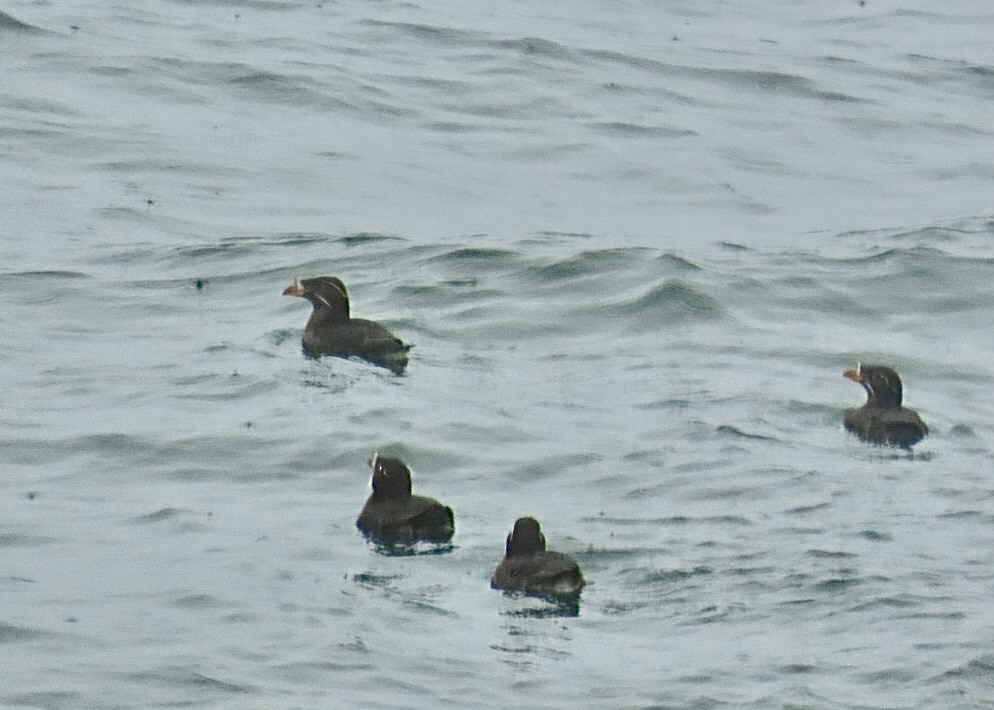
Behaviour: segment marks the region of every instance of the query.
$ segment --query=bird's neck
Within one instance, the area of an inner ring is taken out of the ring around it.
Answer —
[[[902,398],[900,394],[892,391],[883,391],[885,392],[871,394],[868,401],[868,405],[883,408],[900,408],[902,404]]]
[[[340,309],[333,309],[323,304],[315,304],[308,322],[308,326],[316,326],[324,324],[336,324],[346,322],[350,319],[347,312]]]

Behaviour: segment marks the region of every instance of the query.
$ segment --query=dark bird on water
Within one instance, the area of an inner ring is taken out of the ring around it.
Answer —
[[[407,354],[412,346],[404,343],[380,324],[369,320],[350,317],[349,299],[344,283],[338,277],[317,277],[309,279],[296,279],[282,294],[305,298],[312,304],[313,310],[305,328],[302,342],[304,351],[308,356],[315,357],[328,354],[341,357],[357,357],[401,375],[408,362]]]
[[[368,463],[372,471],[372,491],[355,524],[368,537],[383,544],[411,544],[420,540],[435,542],[447,542],[454,534],[454,516],[451,508],[430,497],[412,495],[411,471],[400,459],[374,454]]]
[[[504,557],[492,575],[491,587],[495,589],[526,592],[533,594],[560,597],[574,597],[580,593],[584,582],[579,566],[573,558],[565,554],[546,550],[546,542],[538,521],[531,517],[521,517],[515,522],[512,532],[507,536]]]
[[[844,419],[845,428],[864,441],[908,448],[921,440],[928,432],[928,428],[916,412],[902,405],[902,383],[897,373],[890,367],[878,365],[859,365],[855,368],[845,371],[843,376],[860,384],[867,391],[867,402],[862,408],[847,410]]]

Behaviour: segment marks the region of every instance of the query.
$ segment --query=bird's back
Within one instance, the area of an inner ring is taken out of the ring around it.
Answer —
[[[376,537],[402,541],[427,540],[446,540],[454,533],[454,516],[451,509],[432,498],[414,495],[402,500],[375,500],[371,497],[362,510],[357,521],[357,526],[365,532]]]
[[[506,556],[495,571],[491,581],[491,586],[498,589],[514,590],[561,596],[577,594],[582,589],[584,582],[578,565],[574,559],[562,553],[545,551],[527,555],[516,555]]]
[[[902,446],[910,446],[921,440],[928,432],[927,426],[916,412],[904,407],[895,408],[885,407],[865,406],[859,409],[849,410],[844,417],[845,428],[864,440],[869,442]]]
[[[404,343],[379,323],[363,319],[350,319],[343,322],[308,324],[303,337],[303,348],[308,355],[315,356],[328,354],[343,357],[358,357],[393,370],[403,370],[407,363],[407,353],[411,346]]]

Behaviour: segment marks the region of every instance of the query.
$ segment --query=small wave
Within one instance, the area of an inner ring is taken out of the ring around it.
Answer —
[[[468,31],[417,23],[398,22],[366,19],[359,23],[372,27],[393,29],[407,36],[422,40],[434,45],[447,46],[453,46],[478,45],[481,37],[475,33]]]
[[[804,98],[809,98],[837,102],[860,102],[860,98],[836,91],[820,89],[814,81],[806,77],[778,72],[734,69],[696,69],[692,71],[700,72],[706,77],[729,83],[737,87],[754,87],[766,92]]]
[[[849,559],[859,556],[854,553],[842,551],[833,551],[817,549],[813,549],[806,551],[806,555],[819,559]]]
[[[652,74],[663,76],[683,76],[707,82],[721,83],[737,90],[748,91],[757,89],[766,93],[836,102],[861,102],[858,97],[832,90],[822,88],[813,80],[803,76],[774,71],[766,71],[734,68],[690,66],[670,63],[637,55],[611,50],[593,50],[585,53],[589,58],[604,62],[614,62]]]
[[[88,274],[72,271],[53,270],[49,271],[36,271],[14,272],[7,274],[0,274],[0,279],[4,280],[11,279],[18,279],[22,278],[31,280],[42,279],[57,279],[61,280],[72,279],[84,279],[89,278]]]
[[[949,428],[948,435],[956,437],[974,439],[978,438],[976,433],[972,426],[964,423],[959,423]]]
[[[978,677],[987,680],[994,678],[994,655],[990,654],[984,654],[972,659],[965,664],[949,670],[943,676],[958,678]]]
[[[833,593],[846,591],[851,588],[861,585],[864,581],[860,578],[848,577],[838,577],[820,581],[814,584],[814,590],[821,592],[828,592]]]
[[[1,700],[9,707],[42,708],[59,708],[82,707],[90,704],[83,701],[84,697],[81,693],[74,691],[38,691],[5,696]]]
[[[205,674],[191,667],[166,667],[154,670],[135,672],[128,674],[129,678],[140,683],[147,683],[153,686],[158,685],[195,689],[199,691],[210,690],[231,693],[253,693],[257,690],[250,685],[225,681]]]
[[[173,248],[173,254],[181,259],[197,259],[220,255],[228,257],[254,254],[267,247],[276,246],[281,247],[311,245],[329,240],[328,235],[309,233],[292,233],[284,235],[263,238],[257,237],[237,237],[225,238],[206,244],[184,245]]]
[[[753,433],[749,433],[731,425],[720,425],[715,428],[718,433],[730,435],[735,438],[747,439],[765,441],[778,441],[778,438]]]
[[[131,522],[138,524],[154,523],[176,518],[183,514],[185,511],[175,508],[164,508],[154,512],[133,518]]]
[[[784,514],[793,515],[806,515],[832,507],[830,503],[820,503],[805,506],[801,506],[787,510]]]
[[[710,526],[717,525],[742,525],[747,526],[752,524],[748,519],[740,516],[729,515],[694,517],[679,515],[675,516],[652,518],[621,518],[605,516],[600,516],[583,518],[584,522],[603,523],[615,526],[675,526],[698,525]],[[641,497],[644,489],[638,489],[633,497]]]
[[[474,265],[478,267],[485,267],[489,270],[496,268],[511,269],[521,261],[518,253],[511,250],[495,248],[469,247],[457,247],[429,257],[423,260],[425,264],[453,264],[461,266]]]
[[[16,534],[17,533],[7,533],[5,534],[0,534],[0,548],[9,547],[33,547],[52,543],[58,541],[56,538],[44,536]]]
[[[819,672],[818,666],[807,664],[800,664],[795,663],[779,667],[779,672],[790,675],[805,674],[809,674]]]
[[[657,256],[655,260],[656,265],[667,271],[680,272],[699,272],[703,270],[702,267],[683,256],[678,255],[670,252],[666,252]]]
[[[203,609],[224,608],[230,605],[209,594],[201,593],[183,596],[169,603],[174,607],[190,609]]]
[[[706,566],[697,566],[689,569],[681,569],[655,570],[646,572],[642,570],[637,571],[641,574],[641,584],[653,586],[663,584],[670,584],[674,582],[683,581],[696,577],[713,575],[715,570]]]
[[[403,238],[398,236],[372,232],[360,232],[336,237],[332,239],[348,247],[362,246],[375,244],[379,244],[385,242],[406,242]]]
[[[10,624],[0,621],[0,644],[30,640],[50,635],[49,632]]]
[[[20,20],[7,13],[0,11],[0,32],[7,31],[16,32],[33,33],[48,32],[48,31]]]
[[[697,136],[696,132],[692,130],[659,125],[648,125],[625,122],[604,122],[592,124],[595,130],[608,135],[639,138],[648,137],[679,138]]]
[[[867,540],[875,542],[887,542],[892,541],[893,537],[888,534],[873,530],[864,530],[859,533],[859,536]]]
[[[615,272],[628,269],[641,264],[652,251],[648,249],[638,248],[614,248],[609,249],[586,251],[557,260],[530,265],[519,274],[530,281],[540,284],[552,283],[558,287],[561,282],[588,276]]]
[[[232,67],[226,82],[229,86],[244,90],[263,100],[290,103],[317,103],[320,95],[303,85],[300,80],[293,77],[248,67]]]
[[[423,283],[411,283],[399,285],[392,289],[392,293],[398,297],[399,301],[408,306],[414,306],[418,309],[444,309],[450,307],[455,302],[471,299],[487,298],[487,294],[479,290],[480,282],[476,277],[457,279],[447,279],[440,282],[427,284]],[[416,323],[411,325],[416,328]]]
[[[530,481],[543,479],[554,476],[559,476],[570,469],[596,463],[603,459],[603,455],[590,453],[578,453],[576,454],[565,454],[546,458],[521,468],[512,475],[517,479]]]
[[[603,311],[610,316],[628,323],[634,331],[650,330],[683,323],[708,321],[720,318],[725,313],[718,301],[698,289],[683,281],[674,279],[655,286],[641,296],[613,305],[604,307]]]
[[[851,611],[861,612],[882,609],[903,609],[919,607],[922,603],[922,599],[909,596],[883,596],[863,601],[851,607]]]
[[[938,515],[938,519],[955,520],[979,520],[988,521],[989,515],[984,511],[970,509],[972,510],[961,510],[944,512]]]
[[[573,55],[571,51],[563,45],[554,41],[537,37],[524,37],[516,39],[501,40],[496,43],[501,48],[514,50],[525,54],[558,59],[570,59]]]

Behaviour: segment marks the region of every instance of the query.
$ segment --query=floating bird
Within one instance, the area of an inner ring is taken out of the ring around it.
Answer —
[[[916,412],[902,406],[902,384],[900,378],[892,368],[879,365],[859,365],[855,368],[845,371],[843,376],[862,385],[867,393],[867,402],[862,408],[847,410],[844,419],[845,428],[861,439],[872,443],[892,445],[908,448],[922,439],[928,432],[927,427]]]
[[[308,356],[315,357],[327,354],[342,357],[357,357],[391,370],[396,374],[401,374],[408,363],[407,351],[413,346],[404,343],[380,324],[369,320],[350,317],[349,299],[343,282],[338,277],[319,277],[310,279],[296,279],[282,294],[305,298],[312,304],[313,310],[306,326],[303,337],[303,350]]]
[[[546,550],[546,542],[538,521],[531,517],[522,517],[515,522],[512,532],[507,536],[505,556],[492,575],[491,587],[496,589],[527,592],[533,594],[561,597],[576,597],[585,584],[577,562],[568,555]]]
[[[399,459],[375,454],[367,463],[372,470],[372,492],[365,504],[356,522],[357,527],[368,537],[385,544],[409,544],[421,540],[436,542],[447,542],[454,533],[454,518],[452,509],[432,498],[412,494],[411,470]]]

